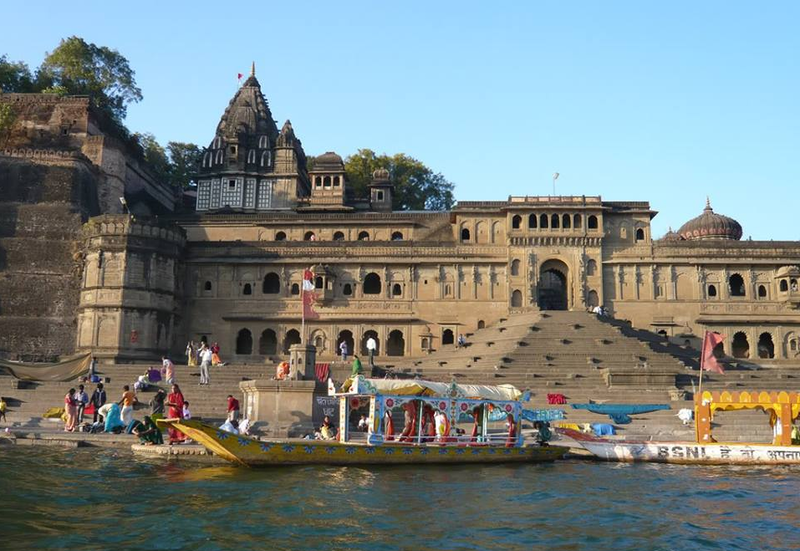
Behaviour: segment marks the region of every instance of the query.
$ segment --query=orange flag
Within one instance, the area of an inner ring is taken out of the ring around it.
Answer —
[[[715,347],[719,344],[723,342],[724,338],[720,333],[706,331],[703,342],[699,369],[723,374],[724,370],[722,366],[718,361],[713,352]]]

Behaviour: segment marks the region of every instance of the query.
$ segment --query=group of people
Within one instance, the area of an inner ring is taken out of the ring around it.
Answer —
[[[189,367],[199,366],[200,376],[200,385],[208,385],[210,382],[209,368],[213,366],[223,366],[226,364],[220,360],[220,347],[218,343],[214,342],[209,346],[205,340],[201,340],[198,346],[194,341],[189,341],[186,348],[187,362]]]

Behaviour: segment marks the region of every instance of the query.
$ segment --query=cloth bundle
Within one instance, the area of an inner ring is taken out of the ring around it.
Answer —
[[[562,394],[558,393],[547,393],[547,400],[548,404],[562,405],[567,403],[566,397]]]

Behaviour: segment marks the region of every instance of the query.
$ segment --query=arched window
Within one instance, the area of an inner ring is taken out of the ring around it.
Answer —
[[[340,185],[340,177],[338,176],[334,176],[333,181],[333,186],[335,187],[339,187]]]
[[[548,216],[545,214],[541,214],[540,217],[540,228],[542,229],[546,229],[549,227],[548,220]]]
[[[767,332],[765,332],[760,335],[757,347],[758,353],[758,357],[764,359],[774,359],[774,343],[771,334]]]
[[[518,276],[519,274],[520,260],[516,259],[514,259],[511,264],[511,268],[510,271],[512,276]]]
[[[315,279],[315,289],[324,289],[324,280],[322,276],[316,276]]]
[[[394,330],[389,333],[386,344],[386,352],[388,356],[403,356],[405,351],[405,345],[403,333],[399,330]]]
[[[245,295],[252,295],[252,287],[250,283],[246,283],[243,287],[242,294]]]
[[[779,284],[779,288],[781,292],[788,292],[788,282],[785,280],[781,280]]]
[[[734,358],[749,358],[749,343],[746,334],[742,332],[737,332],[734,336],[731,349]]]
[[[352,285],[349,283],[347,283],[343,285],[343,291],[342,291],[344,296],[351,296],[353,293],[352,289]]]
[[[711,284],[708,287],[708,296],[711,297],[716,297],[717,295],[717,290],[715,285]]]
[[[369,241],[370,236],[368,232],[366,231],[360,231],[358,235],[358,240],[361,241]]]
[[[573,220],[574,221],[573,226],[576,229],[580,229],[582,226],[582,216],[579,214],[575,214]]]
[[[278,231],[275,235],[275,241],[285,241],[286,239],[286,233],[282,231]]]
[[[450,284],[446,284],[444,293],[445,297],[449,297],[452,296],[452,288]]]
[[[330,176],[324,176],[323,181],[323,187],[325,188],[329,188],[331,185],[331,180]]]
[[[299,295],[300,293],[300,287],[298,283],[293,283],[291,286],[291,295]]]
[[[767,290],[765,286],[763,285],[759,285],[758,288],[758,297],[761,298],[766,298],[767,296]]]
[[[338,231],[334,233],[333,238],[334,241],[344,241],[345,237],[344,238],[344,233],[340,231]]]
[[[307,231],[304,235],[304,240],[307,241],[314,241],[316,240],[316,236],[314,232],[312,231]]]
[[[263,167],[267,167],[271,165],[271,152],[269,151],[263,151],[260,160],[260,165]]]
[[[402,295],[402,287],[399,283],[395,283],[392,287],[392,296],[395,297],[401,297]]]
[[[404,237],[403,236],[402,232],[397,231],[392,233],[391,240],[394,241],[402,241]]]
[[[210,152],[206,152],[204,156],[203,165],[203,167],[210,167],[212,163],[211,162],[211,154]]]
[[[206,281],[204,285],[204,290],[207,291],[211,291],[212,289],[212,284],[210,281]]]
[[[528,225],[529,229],[536,229],[538,226],[538,215],[536,214],[530,214],[528,218]]]
[[[322,185],[322,179],[320,176],[316,176],[315,179],[315,187],[320,188]]]
[[[218,150],[216,154],[216,158],[215,160],[216,164],[222,164],[223,160],[223,152],[222,150]]]
[[[280,277],[275,272],[269,272],[265,277],[263,281],[262,290],[263,294],[278,294],[280,291]]]
[[[252,354],[253,342],[252,336],[251,332],[247,329],[242,329],[237,333],[236,344],[236,355],[248,355]]]
[[[277,336],[274,330],[270,329],[265,329],[262,333],[259,340],[259,354],[264,355],[273,355],[277,353]]]
[[[222,147],[222,146],[221,138],[219,137],[216,138],[215,138],[213,147],[216,149],[218,149]]]
[[[522,294],[520,290],[514,290],[512,294],[511,301],[511,306],[514,307],[521,307],[522,305]]]
[[[588,229],[593,230],[599,229],[598,228],[598,220],[597,216],[591,214],[588,218],[587,223]]]
[[[481,329],[485,328],[485,321],[483,320],[478,320],[477,325],[477,329]]]
[[[551,217],[551,228],[554,229],[558,229],[560,226],[560,219],[558,214],[552,214]]]
[[[596,274],[597,270],[597,262],[593,259],[589,259],[587,263],[587,275],[589,276],[593,276]]]
[[[521,227],[522,217],[519,215],[515,215],[512,219],[512,229],[518,229]]]
[[[639,227],[636,231],[635,236],[635,241],[640,242],[638,241],[642,241],[646,238],[645,237],[644,229],[640,228]]]
[[[444,329],[442,333],[442,345],[451,345],[455,343],[454,332],[450,329]]]
[[[592,307],[600,306],[599,305],[599,298],[598,293],[594,290],[590,290],[587,296],[587,306]]]
[[[248,155],[247,162],[250,164],[255,164],[256,160],[256,151],[254,150],[250,150],[249,152],[248,150]]]
[[[461,240],[462,242],[466,242],[470,240],[470,230],[467,228],[462,228],[461,233]]]
[[[564,214],[562,217],[562,228],[566,229],[570,229],[571,227],[571,218],[568,214]]]
[[[353,334],[350,330],[342,330],[339,334],[336,343],[336,352],[341,352],[341,347],[342,343],[346,344],[347,353],[351,355],[355,353],[354,341]]]
[[[259,137],[259,148],[264,149],[268,147],[268,140],[267,136],[263,135]]]
[[[301,339],[299,331],[295,329],[290,329],[286,334],[284,338],[284,343],[283,350],[284,354],[288,354],[291,346],[295,344],[301,344]]]
[[[377,295],[381,293],[381,278],[375,272],[367,274],[365,278],[363,284],[363,294]]]
[[[795,292],[796,291],[798,290],[797,280],[795,279],[791,279],[790,281],[790,285],[791,291]]]
[[[737,274],[734,274],[729,277],[729,289],[731,297],[744,297],[746,294],[744,281],[741,275]]]

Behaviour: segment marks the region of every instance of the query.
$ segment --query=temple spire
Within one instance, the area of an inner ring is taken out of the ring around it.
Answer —
[[[254,77],[255,75],[255,62],[253,61],[251,65],[251,69],[250,76]]]
[[[706,206],[704,210],[709,211],[713,210],[712,209],[710,203],[710,199],[708,195],[707,197]]]

